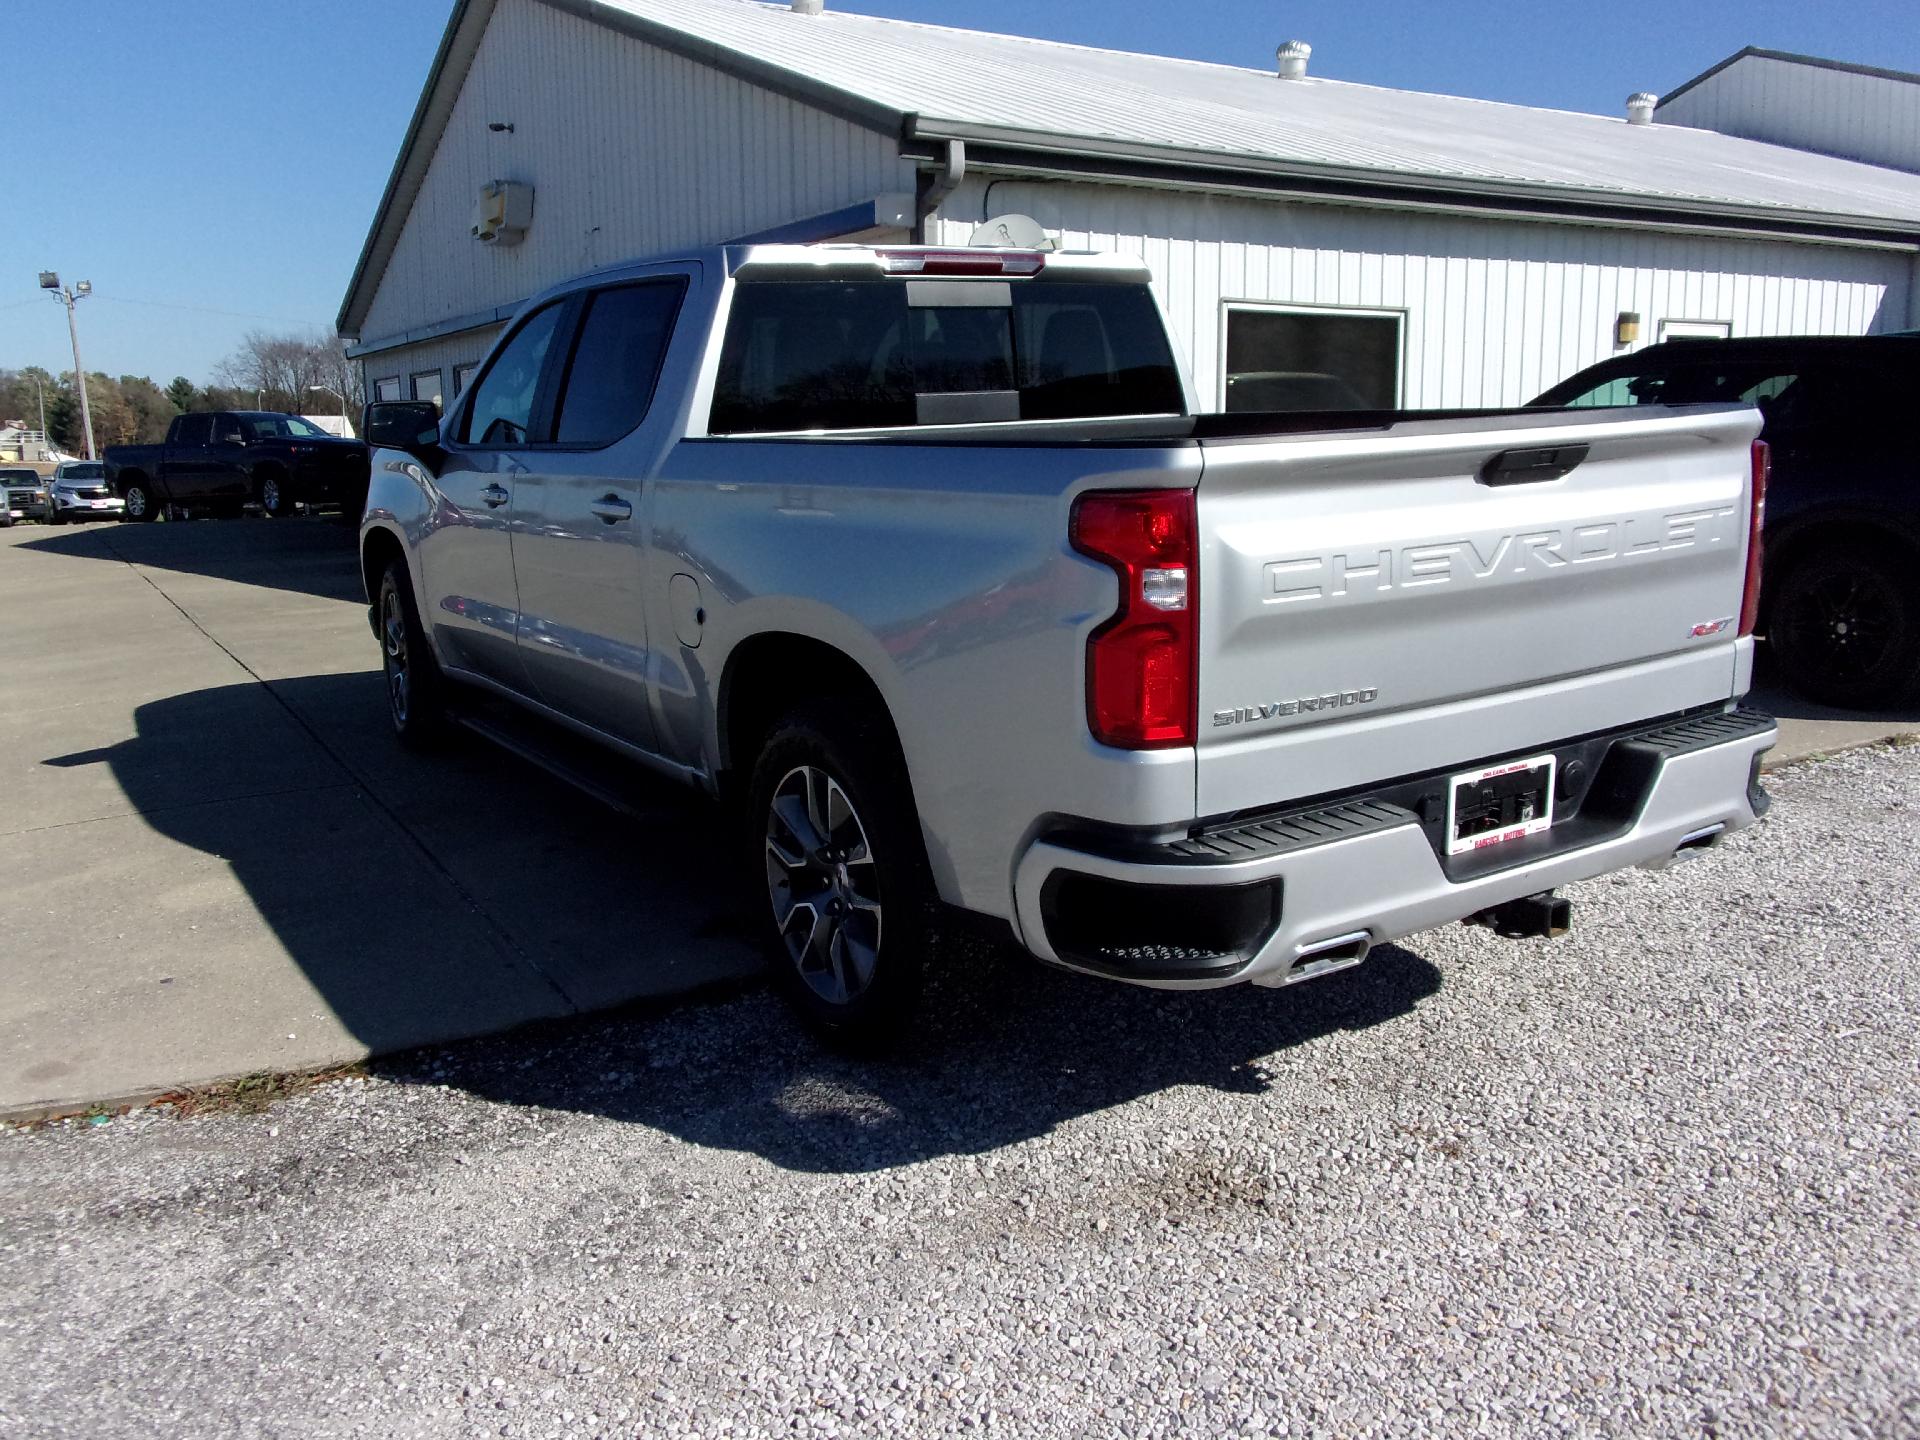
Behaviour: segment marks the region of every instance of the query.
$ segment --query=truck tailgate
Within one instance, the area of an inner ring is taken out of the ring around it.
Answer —
[[[1734,695],[1749,516],[1750,452],[1761,418],[1749,408],[1691,407],[1414,420],[1378,429],[1205,441],[1199,500],[1198,814],[1220,815],[1427,771],[1516,756],[1567,738],[1727,699]]]

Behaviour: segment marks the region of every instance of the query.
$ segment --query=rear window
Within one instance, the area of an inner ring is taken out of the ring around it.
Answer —
[[[1145,286],[1033,279],[1009,281],[749,281],[738,284],[727,328],[710,421],[714,434],[850,429],[991,419],[1026,420],[1179,413],[1185,408],[1179,378],[1157,309]]]

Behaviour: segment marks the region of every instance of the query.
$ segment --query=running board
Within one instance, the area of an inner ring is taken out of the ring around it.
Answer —
[[[508,703],[482,700],[448,710],[449,722],[556,778],[622,816],[638,818],[661,809],[659,790],[664,783],[591,742],[522,712]]]

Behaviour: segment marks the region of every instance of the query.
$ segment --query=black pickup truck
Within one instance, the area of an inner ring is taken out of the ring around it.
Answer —
[[[363,508],[368,482],[368,448],[363,441],[334,437],[299,416],[259,411],[186,413],[174,418],[164,444],[108,447],[104,454],[108,485],[125,503],[125,521],[151,521],[167,510],[237,516],[248,503],[257,504],[268,516],[288,515],[296,504],[336,506],[356,520]]]

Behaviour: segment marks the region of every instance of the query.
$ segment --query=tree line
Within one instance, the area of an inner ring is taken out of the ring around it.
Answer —
[[[87,391],[96,447],[162,441],[173,417],[189,410],[269,410],[301,414],[338,415],[345,396],[347,415],[358,434],[363,406],[358,365],[347,358],[341,337],[254,331],[214,369],[212,384],[200,385],[181,375],[162,386],[149,376],[88,374]],[[84,454],[84,429],[72,371],[55,374],[35,365],[16,370],[0,369],[0,426],[17,422],[31,429],[40,429],[43,401],[46,430],[54,446],[69,454]]]

